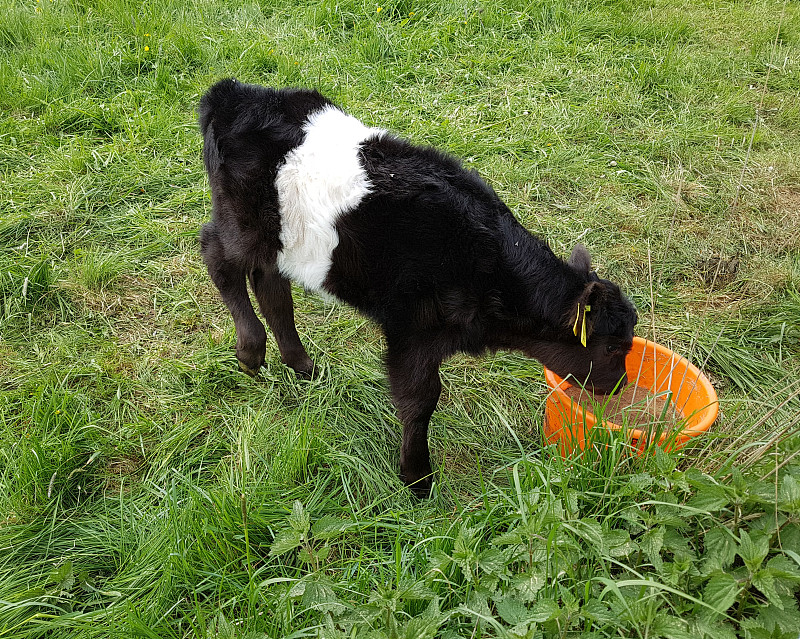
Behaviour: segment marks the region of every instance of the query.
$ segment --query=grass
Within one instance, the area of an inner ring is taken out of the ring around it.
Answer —
[[[800,9],[792,2],[525,0],[491,3],[418,0],[293,2],[0,0],[0,398],[0,637],[568,637],[797,637],[800,546],[798,375],[800,368]],[[416,503],[397,480],[399,432],[381,366],[382,339],[375,327],[352,312],[295,291],[299,331],[322,375],[312,382],[294,380],[270,345],[265,369],[255,381],[236,371],[233,327],[198,258],[197,233],[210,208],[195,112],[199,97],[214,80],[228,76],[262,84],[316,86],[364,121],[450,151],[487,177],[522,222],[565,257],[578,240],[588,245],[602,274],[620,281],[642,311],[638,334],[662,342],[704,368],[720,393],[722,414],[713,434],[681,452],[636,456],[622,440],[565,460],[541,442],[545,387],[540,367],[515,354],[454,358],[443,367],[444,393],[430,428],[437,483],[432,500]]]

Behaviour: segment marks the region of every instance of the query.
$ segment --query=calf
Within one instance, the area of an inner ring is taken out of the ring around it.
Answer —
[[[236,353],[242,370],[254,375],[265,361],[266,333],[248,298],[247,280],[276,339],[282,361],[301,376],[311,376],[315,367],[296,333],[290,279],[323,296],[347,302],[382,326],[388,344],[385,359],[392,396],[403,428],[400,468],[403,481],[418,495],[428,495],[432,481],[426,430],[440,394],[439,367],[443,360],[459,351],[477,355],[487,350],[516,349],[542,362],[561,376],[571,375],[605,393],[626,382],[624,360],[631,347],[637,312],[615,283],[599,278],[590,268],[590,255],[578,244],[566,263],[554,255],[546,243],[523,228],[493,190],[476,174],[451,157],[430,148],[416,146],[381,129],[367,127],[314,90],[264,88],[227,79],[215,84],[200,101],[199,118],[204,140],[204,158],[212,193],[212,221],[201,229],[201,250],[210,275],[233,317],[237,336]]]

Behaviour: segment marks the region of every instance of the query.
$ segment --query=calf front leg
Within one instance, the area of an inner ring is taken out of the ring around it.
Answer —
[[[246,283],[246,271],[235,262],[226,258],[223,246],[212,223],[204,227],[201,236],[201,250],[211,278],[233,318],[237,337],[236,354],[241,369],[252,376],[256,374],[265,360],[266,340],[266,331],[256,315],[249,298]]]
[[[401,348],[393,348],[390,340],[387,355],[387,366],[391,392],[403,429],[400,463],[401,478],[417,497],[428,497],[432,484],[432,473],[428,443],[428,424],[437,404],[441,391],[441,384],[438,371],[442,359],[429,349],[421,347]]]
[[[278,272],[277,265],[254,269],[249,275],[251,284],[261,311],[274,335],[280,352],[282,362],[294,370],[299,377],[311,378],[314,371],[314,364],[302,344],[297,332],[294,318],[293,301],[290,282]]]

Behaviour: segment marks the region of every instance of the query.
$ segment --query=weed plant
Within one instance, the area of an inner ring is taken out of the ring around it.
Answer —
[[[510,0],[496,3],[441,0],[263,0],[234,3],[217,0],[0,0],[0,638],[484,637],[796,638],[800,630],[800,475],[798,426],[800,349],[800,7],[792,1]],[[197,235],[211,208],[194,108],[210,83],[228,75],[259,84],[315,86],[364,121],[452,152],[486,177],[523,223],[565,257],[577,241],[587,244],[602,274],[620,281],[640,308],[639,334],[665,344],[705,369],[720,393],[722,415],[712,433],[677,453],[636,454],[622,437],[565,458],[541,441],[545,387],[540,366],[516,354],[454,358],[442,368],[444,391],[430,431],[437,480],[431,500],[415,502],[396,477],[400,433],[381,368],[382,339],[374,326],[351,311],[295,291],[299,331],[321,370],[318,380],[298,381],[283,368],[273,345],[257,380],[236,372],[233,326],[198,258]]]

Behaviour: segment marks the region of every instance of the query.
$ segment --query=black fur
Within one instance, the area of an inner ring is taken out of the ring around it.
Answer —
[[[572,375],[606,393],[625,381],[624,359],[631,347],[637,312],[616,285],[591,271],[589,253],[578,245],[567,263],[556,257],[546,243],[523,228],[493,190],[476,174],[448,155],[388,135],[369,139],[361,146],[360,159],[373,188],[357,208],[342,215],[335,224],[339,239],[323,288],[379,323],[387,338],[386,363],[393,399],[404,427],[400,466],[403,479],[417,494],[426,495],[432,482],[426,431],[440,394],[439,367],[443,360],[459,351],[475,354],[498,349],[515,349],[537,359],[562,376]],[[264,361],[266,334],[249,301],[246,285],[248,279],[280,349],[282,360],[300,375],[311,375],[314,367],[295,330],[290,284],[276,268],[281,220],[274,180],[285,154],[304,140],[303,126],[309,114],[332,103],[315,91],[292,89],[276,90],[225,80],[213,86],[200,102],[200,123],[204,138],[204,156],[213,196],[213,220],[202,229],[202,252],[211,276],[233,316],[237,333],[237,356],[243,369],[254,374]],[[575,319],[586,307],[587,347],[573,332]]]

